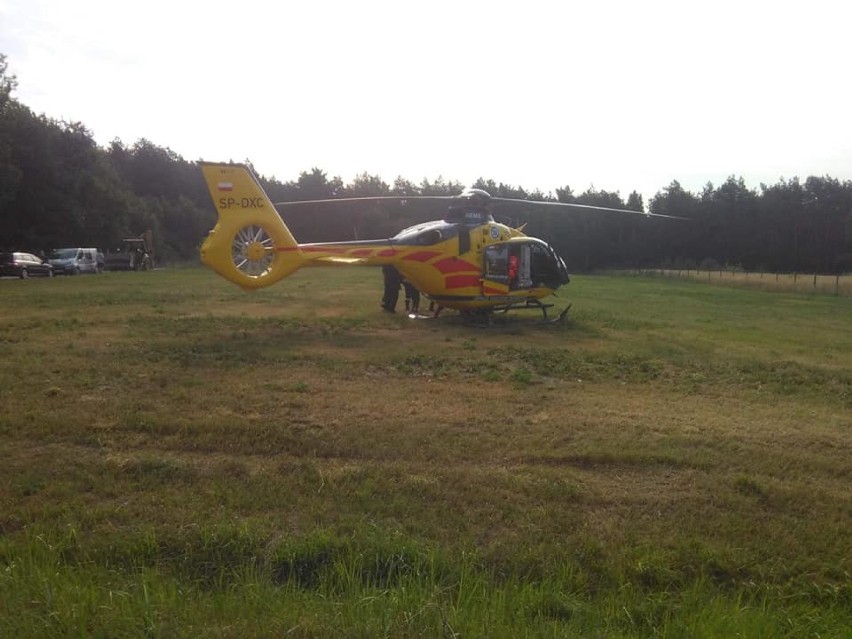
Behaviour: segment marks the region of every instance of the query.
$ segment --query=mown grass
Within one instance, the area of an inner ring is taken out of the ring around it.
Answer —
[[[852,276],[846,274],[824,275],[809,273],[772,273],[726,270],[715,270],[656,269],[621,272],[636,275],[685,279],[704,282],[708,284],[749,288],[759,290],[790,293],[842,295],[848,297],[852,296]]]
[[[606,277],[576,277],[557,304],[574,303],[566,326],[535,326],[533,316],[508,318],[487,329],[468,326],[453,315],[419,323],[379,313],[380,275],[370,269],[310,270],[254,295],[233,288],[204,270],[187,269],[48,280],[0,280],[0,636],[77,636],[518,637],[846,637],[852,633],[852,525],[850,385],[852,378],[852,300],[714,287],[698,282]]]

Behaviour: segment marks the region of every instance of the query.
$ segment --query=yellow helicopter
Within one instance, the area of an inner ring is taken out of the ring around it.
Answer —
[[[541,302],[570,280],[565,263],[546,241],[525,235],[522,230],[494,221],[492,206],[494,202],[544,206],[560,206],[651,215],[635,211],[566,203],[531,201],[492,197],[482,189],[467,189],[457,196],[380,196],[272,203],[248,165],[201,162],[201,168],[218,214],[218,220],[201,247],[201,261],[221,276],[245,289],[253,290],[274,284],[304,266],[337,265],[394,266],[404,278],[440,308],[455,309],[468,316],[490,317],[490,313],[518,309],[539,309],[547,321],[547,310],[554,305]],[[411,200],[438,200],[448,204],[442,219],[411,226],[386,239],[299,244],[275,209],[335,202],[383,200],[403,202]],[[565,319],[567,307],[552,322]]]

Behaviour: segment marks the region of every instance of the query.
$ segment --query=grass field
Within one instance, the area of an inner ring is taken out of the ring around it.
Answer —
[[[813,294],[826,294],[852,297],[852,275],[831,275],[788,273],[773,273],[721,270],[651,269],[647,270],[624,271],[620,274],[629,274],[694,280],[716,285],[742,287],[774,292]]]
[[[574,303],[567,325],[542,327],[521,313],[488,329],[465,326],[455,315],[417,322],[379,312],[381,274],[371,269],[307,270],[268,290],[246,294],[203,269],[174,270],[0,283],[0,637],[755,637],[850,637],[852,629],[852,299],[709,286],[702,282],[624,277],[576,277],[557,303]]]

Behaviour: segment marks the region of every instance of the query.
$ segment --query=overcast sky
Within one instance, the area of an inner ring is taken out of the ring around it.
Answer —
[[[391,184],[398,175],[415,182],[442,176],[468,185],[479,177],[546,192],[569,185],[577,194],[592,186],[626,195],[636,189],[647,198],[675,180],[697,193],[708,180],[718,185],[730,175],[742,176],[751,188],[785,178],[825,175],[852,180],[852,36],[852,3],[842,1],[568,1],[362,0],[358,1],[152,0],[131,3],[89,0],[0,0],[0,48],[19,84],[15,97],[39,114],[85,124],[101,146],[118,137],[128,146],[143,137],[190,160],[251,160],[261,174],[291,181],[314,166],[348,181],[361,171],[379,175]]]

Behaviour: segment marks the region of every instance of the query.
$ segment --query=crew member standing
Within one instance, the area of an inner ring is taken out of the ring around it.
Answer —
[[[402,283],[405,291],[405,305],[406,311],[415,314],[415,315],[419,313],[420,293],[418,289],[410,282],[406,279],[403,279]]]
[[[393,265],[386,264],[382,266],[382,270],[384,282],[384,291],[381,305],[384,312],[394,313],[396,305],[398,301],[400,287],[402,280],[401,275]]]

